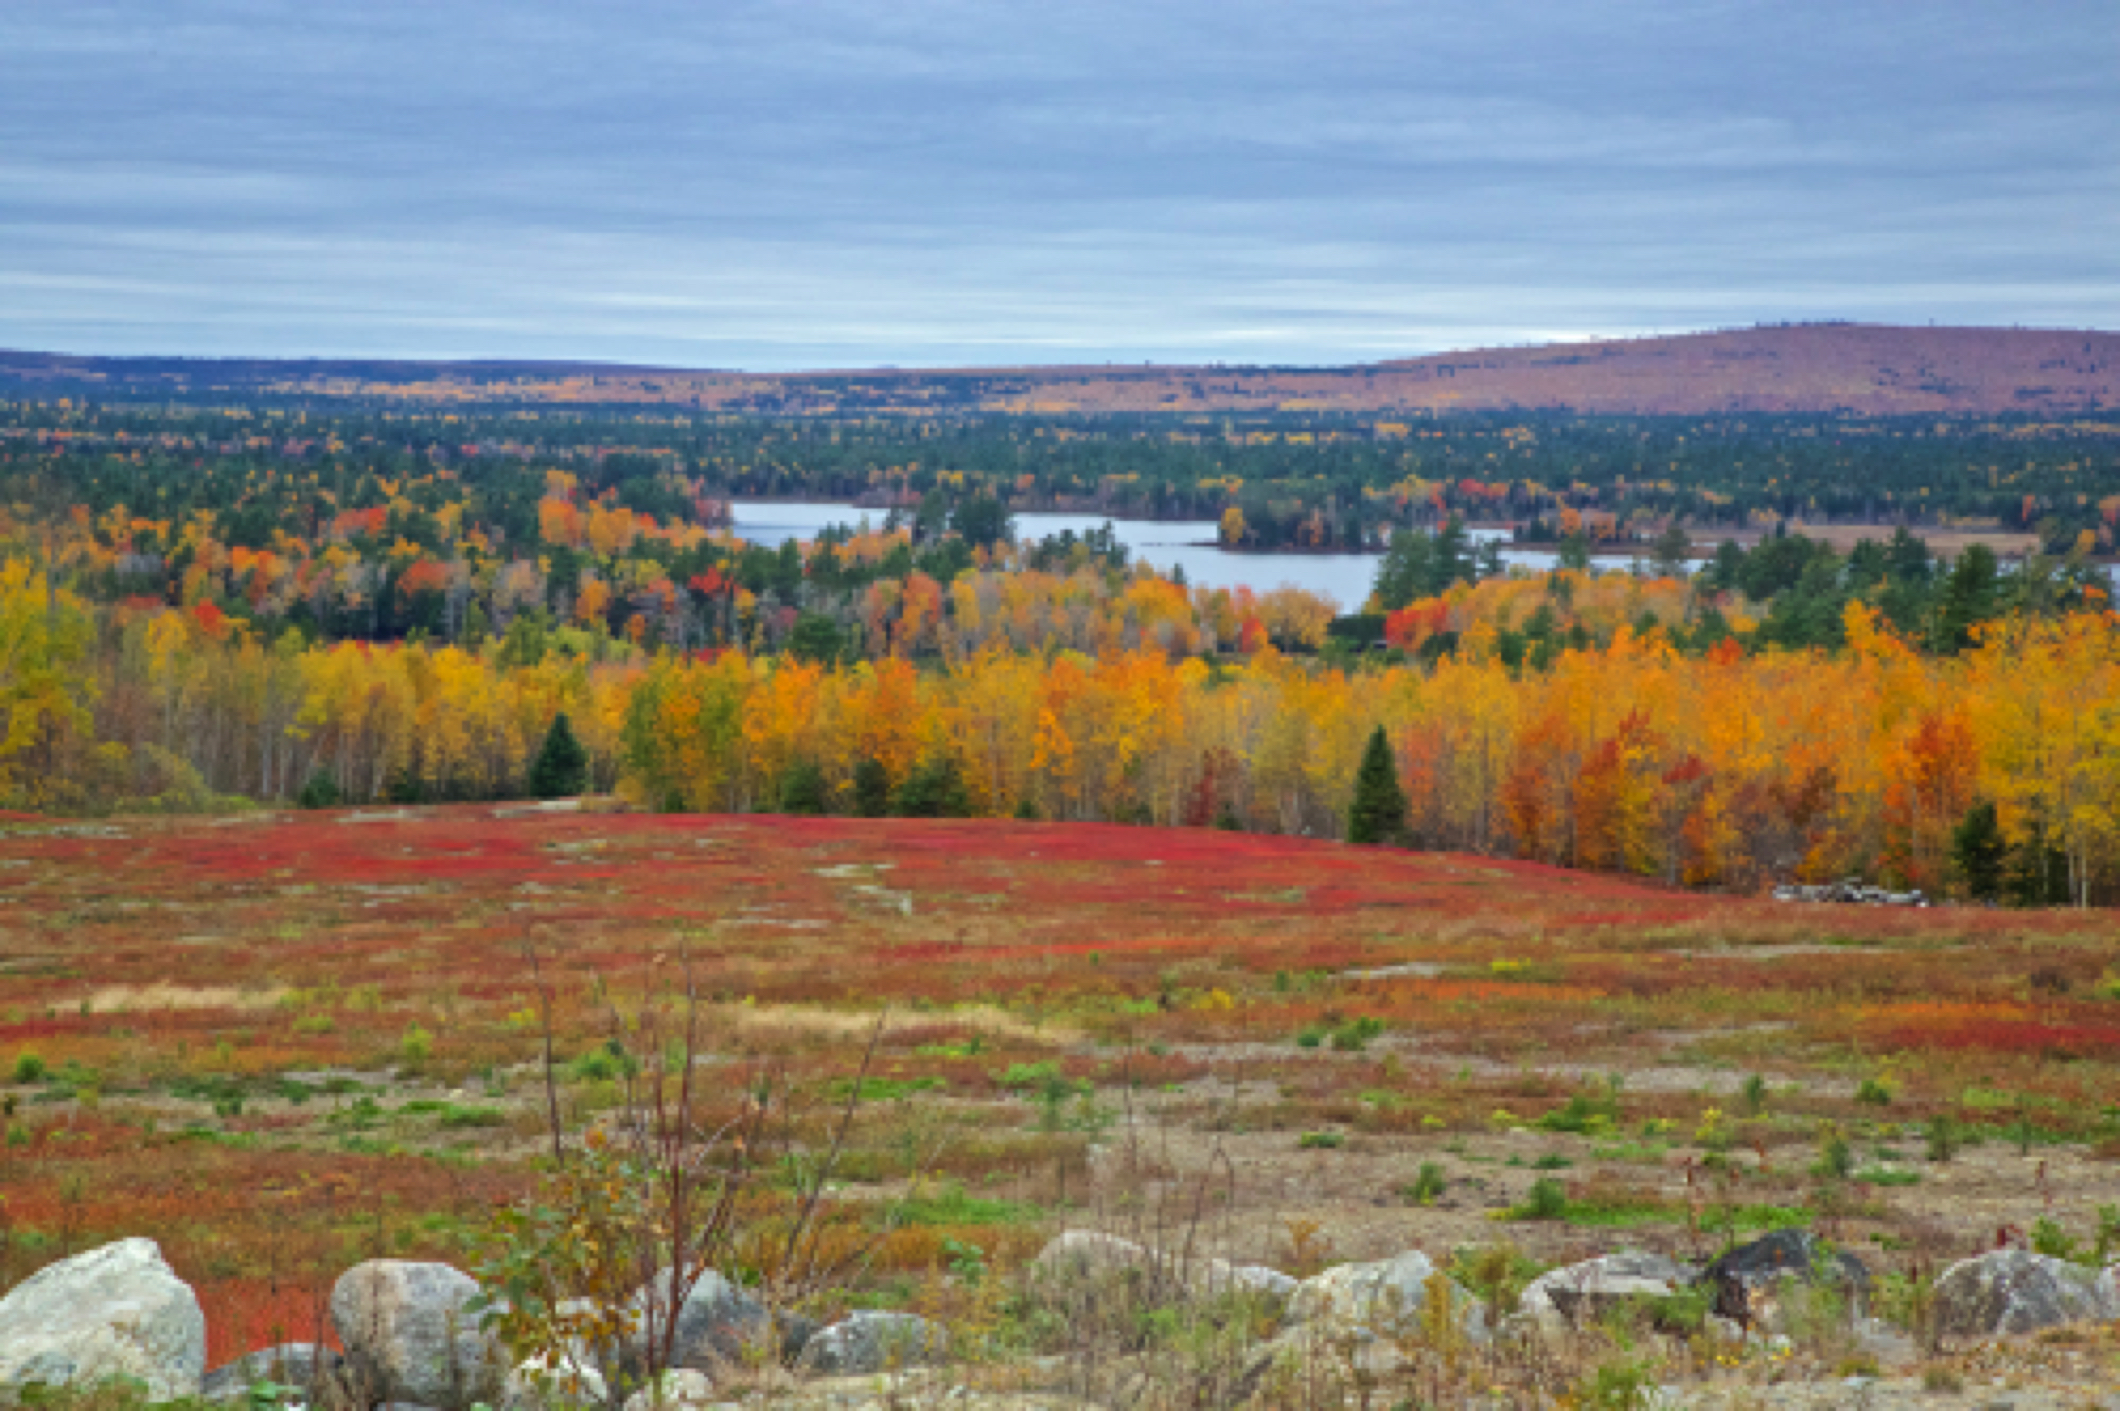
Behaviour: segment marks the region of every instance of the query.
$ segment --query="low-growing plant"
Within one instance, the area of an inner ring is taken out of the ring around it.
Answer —
[[[1419,1166],[1414,1180],[1401,1188],[1402,1195],[1414,1205],[1431,1205],[1445,1193],[1447,1182],[1443,1169],[1439,1163],[1424,1162]]]
[[[1342,1148],[1345,1144],[1346,1138],[1342,1133],[1320,1131],[1302,1133],[1298,1142],[1299,1149],[1308,1150],[1333,1150]]]
[[[1854,1099],[1857,1103],[1876,1106],[1888,1106],[1892,1100],[1892,1091],[1887,1084],[1877,1078],[1865,1078],[1859,1085]]]
[[[1959,1149],[1961,1138],[1956,1121],[1947,1113],[1937,1113],[1925,1125],[1926,1154],[1929,1161],[1937,1163],[1947,1162],[1953,1159]]]
[[[28,1085],[42,1082],[48,1074],[48,1067],[45,1060],[34,1052],[25,1051],[17,1056],[13,1068],[13,1080],[18,1084]]]

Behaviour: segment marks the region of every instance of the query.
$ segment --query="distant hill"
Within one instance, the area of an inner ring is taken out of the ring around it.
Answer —
[[[2120,408],[2120,334],[2089,331],[1809,324],[1622,340],[1479,350],[1337,368],[1160,365],[831,371],[767,374],[559,362],[118,358],[0,352],[0,389],[17,395],[182,396],[226,394],[380,398],[430,404],[654,404],[755,413],[1340,411],[1366,413],[1552,408],[1592,412],[1694,415],[1744,411],[1912,414],[2072,413]]]

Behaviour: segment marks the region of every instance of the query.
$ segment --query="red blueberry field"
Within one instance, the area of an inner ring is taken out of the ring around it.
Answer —
[[[379,1252],[468,1261],[495,1204],[523,1191],[549,1138],[540,984],[549,1003],[561,1124],[579,1129],[616,1101],[637,1006],[689,986],[730,1094],[767,1072],[819,1114],[856,1106],[833,1197],[875,1240],[874,1299],[968,1245],[1005,1267],[1083,1209],[1110,1210],[1215,1175],[1219,1238],[1281,1266],[1508,1234],[1532,1254],[1552,1259],[1622,1222],[1653,1243],[1822,1218],[1883,1250],[1969,1246],[2041,1216],[2091,1227],[2101,1190],[2120,1199],[2120,930],[2106,914],[1788,904],[1669,891],[1648,881],[1471,857],[1219,832],[1086,825],[678,816],[459,806],[213,819],[0,820],[0,1286],[105,1239],[151,1234],[207,1302],[215,1358],[316,1331],[319,1288],[349,1262]],[[1567,1186],[1567,1215],[1533,1220],[1524,1197],[1541,1172]],[[1853,1154],[1844,1180],[1820,1179],[1818,1150],[1837,1139]],[[1445,1189],[1414,1190],[1425,1165]]]

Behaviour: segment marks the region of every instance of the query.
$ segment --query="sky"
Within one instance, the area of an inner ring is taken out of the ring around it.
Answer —
[[[745,369],[1185,361],[1330,364],[1493,345],[1817,319],[2120,328],[2120,5],[2111,0],[1483,0],[1479,2],[840,0],[0,0],[0,347],[108,354],[562,358]]]

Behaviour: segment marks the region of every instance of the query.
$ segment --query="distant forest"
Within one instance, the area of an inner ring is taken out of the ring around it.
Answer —
[[[58,402],[0,403],[0,477],[62,479],[95,515],[121,504],[139,518],[183,523],[210,514],[220,543],[264,549],[276,533],[309,539],[340,514],[381,510],[398,517],[390,533],[424,545],[439,540],[431,516],[447,503],[497,543],[533,544],[548,469],[564,470],[585,501],[606,500],[670,521],[696,517],[703,502],[749,496],[861,501],[881,513],[987,495],[1011,511],[1066,509],[1125,517],[1217,520],[1233,547],[1375,550],[1398,528],[1439,527],[1451,519],[1514,526],[1527,542],[1557,541],[1573,531],[1610,544],[1649,544],[1675,520],[1699,540],[1804,523],[1982,527],[2037,534],[2047,552],[2111,553],[2120,506],[2120,422],[2088,418],[1858,418],[1787,414],[1695,418],[1473,413],[1396,420],[1329,414],[770,418],[688,415],[661,408],[416,412],[343,403],[224,406]]]

